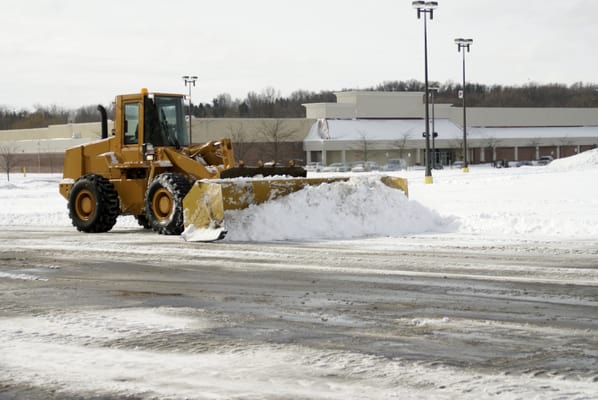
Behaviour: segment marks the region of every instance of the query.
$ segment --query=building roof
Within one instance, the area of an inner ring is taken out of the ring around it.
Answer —
[[[305,141],[339,140],[352,141],[357,141],[365,139],[374,141],[379,140],[418,139],[422,138],[422,134],[425,130],[424,120],[420,119],[377,120],[357,119],[345,120],[325,119],[321,119],[313,124]],[[440,119],[435,121],[435,130],[444,135],[453,137],[454,136],[462,135],[462,131],[454,124],[447,119]]]
[[[467,128],[468,137],[483,139],[491,138],[508,139],[522,139],[545,138],[557,138],[561,139],[572,138],[598,138],[598,126],[575,126],[571,127],[511,127],[471,128]]]
[[[337,141],[359,141],[364,139],[373,141],[396,140],[402,140],[406,139],[413,140],[423,139],[422,134],[425,130],[425,123],[423,119],[396,119],[378,120],[358,119],[344,120],[328,119],[320,119],[313,124],[304,142],[314,142],[326,140]],[[574,138],[598,138],[598,126],[581,127],[542,127],[468,128],[467,133],[468,139],[516,139],[557,138],[561,139]],[[439,139],[453,139],[461,137],[463,133],[461,128],[448,119],[444,118],[434,120],[434,127]],[[432,131],[432,124],[429,129]]]

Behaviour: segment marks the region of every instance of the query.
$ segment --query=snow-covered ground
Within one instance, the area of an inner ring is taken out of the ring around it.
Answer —
[[[3,355],[0,363],[6,378],[43,387],[59,384],[84,393],[113,393],[111,399],[126,394],[152,399],[367,399],[373,400],[388,399],[530,399],[592,399],[598,384],[590,379],[568,379],[564,376],[556,378],[540,370],[519,374],[476,373],[430,362],[417,362],[349,352],[317,350],[297,345],[261,345],[243,344],[233,349],[226,347],[199,352],[161,349],[127,348],[123,343],[132,338],[145,339],[160,334],[200,336],[210,325],[197,310],[179,308],[111,310],[8,319],[1,330],[5,338],[0,346]],[[447,318],[440,320],[421,320],[397,321],[397,325],[410,324],[424,331],[449,326],[454,323]],[[483,323],[487,330],[519,330],[520,326]],[[587,332],[584,339],[591,340],[591,333]],[[568,332],[550,332],[558,336]]]
[[[438,264],[431,256],[396,270],[393,249],[406,247],[401,238],[410,237],[409,246],[430,246],[429,238],[463,244],[464,257],[469,257],[467,245],[473,243],[490,248],[501,242],[536,241],[540,243],[598,242],[598,149],[545,166],[501,169],[473,165],[469,174],[457,169],[433,170],[434,184],[423,184],[423,169],[395,173],[409,179],[409,197],[380,183],[377,174],[355,174],[350,182],[314,187],[248,210],[226,213],[228,236],[221,245],[186,244],[179,238],[160,238],[158,245],[147,247],[147,235],[132,235],[122,242],[120,235],[78,235],[65,241],[59,236],[62,231],[73,232],[64,200],[58,193],[59,175],[11,175],[10,183],[0,174],[0,226],[9,231],[23,227],[43,234],[17,240],[20,246],[50,252],[62,249],[67,251],[93,244],[98,252],[116,248],[119,254],[106,255],[108,262],[129,253],[150,259],[206,266],[251,268],[242,259],[255,252],[255,268],[309,270],[348,275],[344,285],[349,285],[351,272],[368,278],[373,289],[386,286],[396,277],[407,277],[410,285],[426,288],[417,302],[427,297],[461,296],[491,303],[500,302],[506,311],[517,306],[528,307],[533,311],[515,309],[512,314],[545,316],[538,307],[554,308],[557,319],[562,317],[558,309],[567,305],[590,309],[596,306],[596,273],[593,266],[580,268],[512,264],[499,260],[506,250],[499,249],[491,256],[500,261],[490,269],[478,262]],[[385,357],[363,351],[268,341],[241,340],[207,346],[210,329],[224,329],[231,326],[220,313],[189,307],[69,306],[24,310],[27,289],[34,286],[45,290],[53,270],[61,271],[61,265],[37,265],[15,269],[10,239],[0,242],[6,268],[0,262],[0,287],[18,288],[1,298],[18,305],[0,311],[0,399],[6,382],[75,393],[86,393],[92,398],[127,396],[152,399],[227,398],[273,399],[284,398],[359,399],[404,398],[476,399],[561,398],[593,399],[598,390],[598,371],[591,372],[596,363],[596,331],[565,323],[538,322],[502,320],[504,315],[488,306],[487,316],[466,315],[456,302],[455,315],[437,317],[405,317],[386,321],[382,312],[371,326],[388,323],[396,333],[395,346],[413,336],[415,344],[429,342],[430,349],[443,349],[442,337],[459,348],[517,349],[527,345],[567,355],[569,342],[584,356],[583,376],[568,377],[566,367],[549,358],[540,370],[513,371],[468,369],[435,361]],[[285,248],[256,246],[246,250],[242,242],[284,241],[309,242],[310,256],[302,246],[284,259]],[[359,314],[344,313],[316,320],[367,331]],[[280,316],[292,320],[310,317],[307,297],[294,313],[283,308]],[[141,230],[132,217],[120,217],[115,230],[127,232]],[[61,297],[73,289],[77,300],[84,298],[75,278],[67,276],[69,283],[59,289]],[[317,309],[338,301],[332,293],[312,300]],[[337,260],[331,252],[335,248],[355,248],[356,254]],[[180,350],[168,337],[198,346],[190,351]],[[538,282],[556,287],[555,293],[532,288]],[[573,298],[559,289],[579,287]],[[389,254],[370,264],[377,251]],[[44,231],[56,236],[44,244]],[[279,297],[291,303],[294,298],[286,293]],[[373,302],[384,304],[385,291]],[[268,329],[259,326],[252,329],[264,335]],[[594,326],[590,317],[580,325]],[[582,254],[587,261],[596,252]],[[442,289],[432,293],[430,283]],[[507,285],[493,287],[503,278]],[[19,398],[19,387],[13,393],[12,398]],[[320,249],[322,241],[334,243]],[[325,258],[320,265],[313,261],[319,257]],[[358,254],[361,247],[372,253]],[[168,258],[180,252],[180,259]]]
[[[598,239],[598,150],[592,150],[573,157],[557,160],[548,166],[497,169],[486,166],[471,166],[471,173],[464,173],[459,169],[448,169],[433,171],[434,184],[423,185],[424,170],[401,171],[395,174],[409,179],[409,199],[379,182],[376,174],[355,174],[350,182],[309,188],[273,202],[241,211],[227,212],[226,225],[229,233],[226,241],[312,240],[357,238],[427,233],[453,233],[495,237],[519,237],[545,239]],[[59,175],[27,175],[13,174],[9,183],[4,175],[0,175],[0,226],[70,226],[65,200],[58,194]],[[116,227],[138,227],[133,217],[120,217]]]

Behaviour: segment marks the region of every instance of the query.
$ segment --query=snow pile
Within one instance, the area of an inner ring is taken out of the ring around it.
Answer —
[[[227,240],[242,241],[344,239],[373,236],[393,236],[429,232],[445,232],[456,229],[453,223],[454,218],[445,218],[415,201],[409,200],[402,191],[391,188],[382,183],[377,175],[354,177],[347,181],[308,187],[300,191],[264,204],[251,206],[245,210],[225,212],[225,222],[228,233]]]
[[[18,174],[11,174],[11,182],[0,182],[0,225],[9,226],[35,226],[72,227],[68,214],[67,202],[59,193],[58,188],[62,177],[58,174],[29,174],[25,176]],[[133,227],[138,226],[133,217],[120,217],[117,223],[117,227]]]
[[[35,281],[36,280],[43,281],[47,281],[47,279],[38,276],[22,273],[4,272],[0,272],[0,278],[5,278],[17,280]]]
[[[0,184],[0,190],[10,190],[17,189],[19,188],[15,185],[10,183],[4,183]]]
[[[457,233],[469,235],[500,237],[519,237],[523,239],[583,239],[598,238],[598,186],[590,184],[598,179],[598,168],[560,172],[554,172],[546,167],[528,167],[501,169],[473,167],[468,174],[448,170],[436,173],[434,185],[410,185],[410,197],[445,216],[455,216],[459,224]]]
[[[59,175],[30,175],[26,177],[19,174],[11,174],[11,182],[0,182],[0,202],[3,206],[0,210],[0,220],[2,225],[66,226],[70,225],[66,203],[58,193]]]
[[[574,156],[563,158],[555,160],[548,165],[548,169],[552,171],[557,171],[561,172],[566,171],[586,169],[594,168],[598,168],[598,149],[593,149],[579,154]]]
[[[226,212],[225,221],[228,241],[251,241],[351,239],[380,236],[396,237],[408,234],[435,233],[535,238],[570,239],[598,239],[598,185],[592,184],[598,180],[598,150],[591,150],[572,157],[556,160],[547,166],[498,169],[473,165],[469,174],[450,168],[434,171],[434,183],[430,185],[423,184],[424,171],[416,169],[395,173],[409,180],[409,199],[399,190],[390,188],[381,183],[379,174],[352,174],[349,181],[310,187],[262,205],[252,206],[246,210]],[[68,216],[67,202],[57,193],[61,175],[27,175],[13,174],[9,183],[0,174],[0,226],[12,226],[51,227],[74,230]],[[141,230],[134,217],[118,217],[115,229]]]

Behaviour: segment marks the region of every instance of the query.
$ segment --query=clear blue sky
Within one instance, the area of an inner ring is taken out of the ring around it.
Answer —
[[[116,94],[134,92],[145,86],[154,91],[187,92],[180,76],[188,74],[198,75],[200,79],[193,92],[194,102],[206,102],[222,92],[241,99],[250,91],[260,92],[270,86],[287,95],[298,88],[316,91],[368,87],[387,80],[423,80],[423,22],[418,20],[409,0],[305,0],[301,1],[247,0],[196,1],[190,0],[2,0],[0,11],[0,105],[17,108],[55,104],[68,107],[110,102]],[[439,6],[429,24],[430,80],[461,81],[461,57],[452,41],[457,37],[474,38],[471,53],[467,54],[467,81],[489,84],[501,84],[598,82],[596,47],[598,36],[595,19],[598,14],[598,0],[438,0]]]

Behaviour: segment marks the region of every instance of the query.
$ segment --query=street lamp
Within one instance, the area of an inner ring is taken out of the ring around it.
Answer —
[[[439,92],[439,87],[435,86],[429,88],[430,95],[432,99],[432,169],[436,169],[436,158],[435,139],[438,135],[435,129],[435,95]]]
[[[182,76],[183,81],[184,79],[185,86],[189,85],[189,109],[188,113],[189,117],[189,146],[193,145],[192,144],[192,111],[191,90],[191,86],[195,87],[195,83],[198,78],[197,76],[189,76],[185,75],[187,76]]]
[[[473,39],[458,38],[454,40],[458,47],[458,51],[461,52],[461,49],[463,55],[462,59],[463,89],[462,94],[463,92],[463,150],[464,156],[462,172],[469,172],[467,155],[467,151],[466,114],[466,93],[465,66],[465,48],[469,53],[471,44],[473,43]]]
[[[431,21],[433,18],[433,12],[438,6],[438,1],[413,1],[412,4],[413,8],[417,10],[418,19],[420,19],[423,13],[424,19],[424,53],[425,75],[425,131],[423,135],[426,140],[426,167],[424,183],[429,184],[433,183],[433,181],[430,164],[430,135],[429,112],[429,94],[428,71],[427,31],[427,17],[429,13]]]

